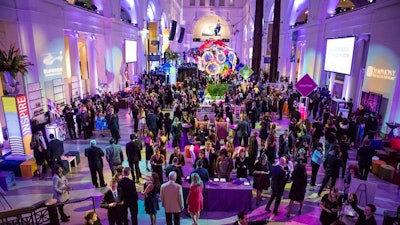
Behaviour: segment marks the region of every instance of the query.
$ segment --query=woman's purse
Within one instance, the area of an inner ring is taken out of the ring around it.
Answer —
[[[358,216],[358,214],[356,212],[348,202],[347,201],[342,210],[342,216],[346,216],[353,217]]]

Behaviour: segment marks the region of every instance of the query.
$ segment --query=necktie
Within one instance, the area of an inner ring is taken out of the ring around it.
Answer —
[[[115,192],[112,193],[114,193],[114,197],[115,201],[118,201],[118,198],[116,190]]]

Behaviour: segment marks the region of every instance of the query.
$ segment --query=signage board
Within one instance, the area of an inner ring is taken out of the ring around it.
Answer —
[[[313,80],[307,73],[306,75],[301,78],[295,85],[296,88],[302,96],[308,96],[317,86],[317,85]]]

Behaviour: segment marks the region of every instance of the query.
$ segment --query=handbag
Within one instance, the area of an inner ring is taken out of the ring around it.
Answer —
[[[63,192],[59,197],[59,202],[66,202],[69,198],[69,192],[67,191],[63,191]]]
[[[354,217],[358,215],[356,212],[349,203],[346,203],[343,208],[342,211],[342,215],[345,216]]]

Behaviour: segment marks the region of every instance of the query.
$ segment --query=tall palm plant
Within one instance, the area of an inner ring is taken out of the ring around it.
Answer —
[[[0,71],[8,71],[13,78],[15,79],[19,71],[22,74],[28,73],[27,72],[28,67],[34,65],[29,61],[27,60],[27,56],[20,53],[20,49],[16,48],[14,43],[11,43],[8,51],[4,50],[0,50]]]
[[[8,50],[0,50],[0,72],[4,72],[3,73],[2,79],[6,88],[6,92],[3,94],[18,94],[18,82],[15,82],[18,73],[21,73],[23,76],[27,71],[28,67],[33,65],[29,60],[28,62],[27,56],[21,54],[20,49],[16,48],[14,43],[11,43]],[[2,87],[0,83],[1,90],[3,90],[3,85]]]

